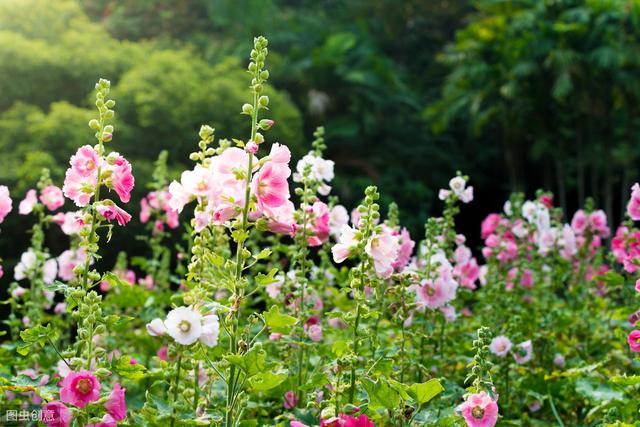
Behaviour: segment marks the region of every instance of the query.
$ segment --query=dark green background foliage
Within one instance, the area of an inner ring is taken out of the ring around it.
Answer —
[[[247,138],[248,130],[239,112],[249,93],[245,65],[254,35],[263,34],[270,39],[271,113],[277,124],[266,138],[288,144],[297,158],[307,151],[314,127],[325,125],[329,157],[336,161],[335,192],[351,207],[366,184],[378,184],[385,204],[395,199],[401,207],[401,219],[418,235],[429,212],[438,208],[436,193],[458,169],[470,175],[477,192],[474,208],[462,213],[463,231],[476,238],[483,215],[499,208],[511,189],[532,192],[540,186],[556,192],[556,203],[572,210],[590,195],[617,220],[631,183],[638,178],[634,166],[638,156],[639,6],[637,1],[605,0],[436,1],[414,0],[298,0],[0,0],[0,177],[0,183],[9,185],[16,204],[37,180],[41,167],[48,167],[60,185],[69,157],[79,145],[93,141],[87,123],[94,113],[90,102],[94,83],[100,76],[111,80],[116,104],[115,148],[131,160],[138,185],[129,210],[136,214],[157,153],[167,148],[174,173],[191,166],[187,156],[195,146],[200,124],[215,125],[219,137]],[[6,261],[11,264],[26,246],[26,220],[14,214],[5,222],[0,240]],[[133,236],[142,232],[135,223],[117,233],[115,249],[135,249]]]

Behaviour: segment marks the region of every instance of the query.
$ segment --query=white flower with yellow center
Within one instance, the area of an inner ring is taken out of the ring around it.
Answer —
[[[190,345],[197,341],[200,337],[203,329],[202,325],[203,319],[202,315],[191,307],[180,307],[169,312],[164,323],[168,333],[177,343],[185,345]]]

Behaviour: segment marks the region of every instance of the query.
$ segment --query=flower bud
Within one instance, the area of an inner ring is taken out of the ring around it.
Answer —
[[[251,115],[253,112],[253,107],[251,104],[245,103],[242,107],[242,114],[244,114]]]
[[[259,106],[265,108],[269,105],[269,97],[265,95],[264,95],[260,97],[258,101]]]
[[[91,119],[88,124],[91,129],[99,129],[99,124],[98,120],[94,119]]]

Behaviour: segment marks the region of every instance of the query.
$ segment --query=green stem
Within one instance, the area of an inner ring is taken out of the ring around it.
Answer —
[[[358,356],[358,329],[360,318],[360,305],[358,300],[356,307],[356,316],[354,324],[353,335],[353,348],[355,359],[352,364],[351,373],[350,388],[349,403],[353,404],[355,396],[356,369]]]
[[[195,416],[197,416],[197,411],[199,396],[199,363],[194,363],[194,385],[193,383],[194,391],[194,403],[193,405]]]
[[[174,390],[172,404],[173,402],[173,413],[171,423],[171,427],[173,427],[175,422],[175,408],[178,397],[179,386],[180,380],[181,368],[182,358],[182,354],[178,354],[176,378],[174,385]]]

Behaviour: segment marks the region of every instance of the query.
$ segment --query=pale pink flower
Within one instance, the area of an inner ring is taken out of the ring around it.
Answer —
[[[400,271],[407,265],[411,257],[415,244],[415,243],[411,238],[410,234],[406,228],[402,228],[398,234],[398,232],[394,233],[398,235],[400,244],[397,257],[393,264],[393,268]]]
[[[139,218],[141,223],[146,223],[149,221],[151,214],[151,208],[147,200],[147,198],[142,198],[140,202],[140,214]]]
[[[61,189],[54,185],[49,185],[42,190],[39,199],[50,211],[54,211],[64,205],[64,196]]]
[[[48,427],[66,427],[70,426],[72,418],[70,410],[61,402],[57,401],[52,401],[43,406],[40,415],[41,421]]]
[[[310,326],[307,330],[307,333],[309,337],[312,341],[317,342],[321,341],[323,337],[322,328],[323,327],[319,324],[315,324]]]
[[[97,378],[89,371],[83,370],[79,372],[70,371],[60,384],[61,385],[60,394],[60,400],[65,403],[69,403],[79,408],[83,408],[90,402],[98,400],[100,397],[99,393],[101,385]]]
[[[446,280],[439,278],[434,281],[425,279],[416,290],[418,303],[431,309],[435,309],[443,306],[455,298],[457,288],[457,284],[450,280]]]
[[[308,427],[307,425],[295,419],[290,421],[290,427]]]
[[[479,393],[469,395],[466,401],[461,405],[460,409],[468,427],[492,427],[496,424],[498,416],[498,405],[484,390]]]
[[[102,159],[92,147],[88,145],[84,145],[78,149],[76,153],[70,158],[70,163],[74,171],[81,176],[85,177],[97,175],[97,168],[102,165]]]
[[[589,215],[589,225],[592,231],[596,232],[602,236],[607,237],[610,233],[609,229],[607,225],[607,220],[606,213],[602,210],[596,210]]]
[[[562,354],[558,353],[556,353],[553,360],[554,365],[559,367],[563,367],[565,364],[565,358]]]
[[[365,246],[366,253],[373,259],[376,274],[382,278],[387,278],[393,273],[393,264],[397,258],[400,249],[399,238],[393,235],[390,229],[385,228],[380,232],[375,232]]]
[[[343,225],[342,227],[340,236],[337,244],[333,246],[331,250],[332,252],[333,258],[336,263],[341,263],[350,256],[351,256],[353,249],[357,246],[359,238],[357,236],[357,230],[354,229],[347,225]]]
[[[466,204],[472,201],[474,196],[473,193],[473,186],[468,186],[463,192],[459,194],[459,197],[460,201]]]
[[[113,221],[114,219],[117,220],[118,224],[122,226],[126,225],[131,219],[131,215],[116,205],[112,204],[101,203],[96,205],[96,210],[103,218],[109,222]]]
[[[63,221],[60,225],[61,229],[65,235],[74,235],[79,233],[83,226],[81,221],[79,220],[81,213],[80,211],[76,212],[65,212]]]
[[[88,424],[84,427],[117,427],[117,423],[115,419],[109,414],[105,414],[102,419],[101,422],[99,422],[95,424]]]
[[[178,181],[173,181],[169,186],[169,192],[171,196],[169,203],[170,208],[174,211],[180,213],[183,209],[185,205],[193,200],[193,195],[188,192],[182,184],[177,182]]]
[[[59,303],[58,302],[54,308],[54,313],[57,314],[64,314],[66,311],[67,306],[66,303],[62,302]]]
[[[156,318],[146,325],[147,332],[152,336],[162,336],[166,334],[167,333],[167,329],[162,320],[158,318]]]
[[[10,193],[8,187],[1,185],[0,188],[0,223],[2,223],[7,215],[11,212],[12,208],[12,200],[10,197]]]
[[[65,281],[69,281],[75,278],[74,268],[79,265],[84,264],[86,260],[86,256],[83,250],[66,250],[57,258],[59,267],[58,271],[58,275],[61,279]]]
[[[288,164],[291,158],[291,154],[289,148],[285,145],[277,143],[273,143],[269,155],[269,160],[277,163]]]
[[[97,175],[90,175],[86,176],[81,174],[74,168],[69,168],[66,172],[64,184],[62,189],[65,196],[73,201],[77,206],[82,207],[86,206],[89,202],[95,191],[97,183]]]
[[[27,191],[24,199],[19,203],[19,207],[18,211],[20,215],[29,215],[32,211],[34,206],[38,203],[37,194],[36,190],[32,189]]]
[[[527,340],[517,345],[513,353],[514,358],[518,364],[524,364],[528,362],[532,359],[533,349],[531,340]]]
[[[574,215],[571,222],[571,226],[576,234],[583,234],[588,224],[588,219],[585,212],[582,210],[577,210]]]
[[[505,357],[511,349],[512,345],[511,341],[505,336],[498,336],[493,338],[490,345],[490,351],[494,354],[499,357]]]
[[[278,207],[265,209],[264,214],[267,218],[267,227],[271,232],[288,235],[293,235],[297,228],[294,216],[295,208],[293,203],[288,199],[284,204]]]
[[[210,169],[205,168],[197,164],[193,171],[184,171],[181,176],[181,184],[188,193],[198,197],[207,197],[213,192],[216,186],[215,178]],[[177,195],[171,189],[172,198]]]

